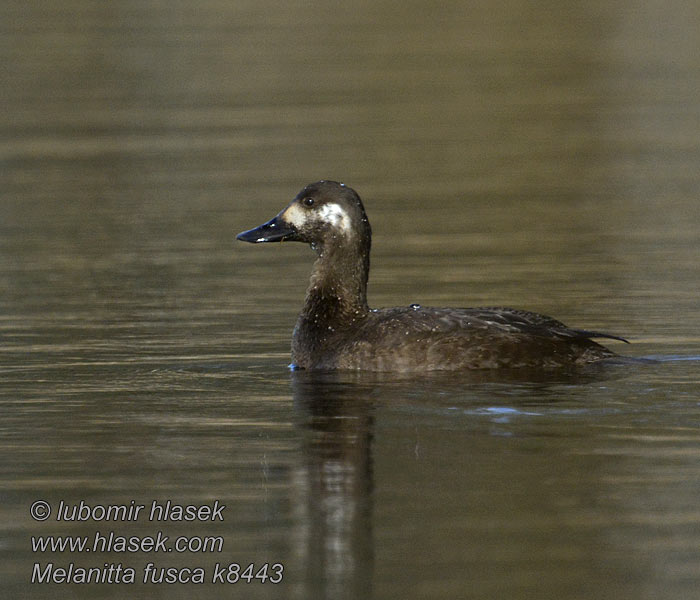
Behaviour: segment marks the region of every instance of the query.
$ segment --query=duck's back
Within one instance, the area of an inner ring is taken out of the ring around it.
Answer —
[[[312,368],[387,371],[415,371],[514,368],[550,368],[589,363],[616,356],[613,352],[591,340],[590,337],[615,337],[600,333],[571,329],[559,321],[536,313],[505,308],[479,308],[461,309],[421,307],[413,305],[405,308],[395,308],[370,311],[365,318],[355,322],[351,328],[337,330],[310,354],[299,348],[295,353],[306,357],[304,366]]]

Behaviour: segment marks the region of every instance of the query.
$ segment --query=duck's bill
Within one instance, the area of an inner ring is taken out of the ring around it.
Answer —
[[[297,235],[296,229],[290,224],[282,220],[278,215],[269,221],[253,229],[240,233],[235,237],[239,240],[252,243],[279,242],[286,240],[295,240]]]

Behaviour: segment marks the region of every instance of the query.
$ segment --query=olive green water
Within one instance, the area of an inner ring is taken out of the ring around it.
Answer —
[[[95,2],[29,3],[11,0],[0,7],[0,585],[7,598],[590,599],[694,599],[700,584],[700,34],[697,2],[353,2]],[[614,366],[573,376],[312,376],[288,371],[290,333],[304,294],[313,254],[300,244],[252,246],[234,242],[236,233],[273,217],[304,184],[319,178],[342,179],[362,194],[374,231],[369,303],[451,306],[510,305],[551,314],[574,326],[611,331],[634,342],[610,346],[630,356],[659,358],[657,363]],[[56,521],[59,506],[136,504],[226,505],[222,521]],[[128,536],[223,540],[205,551],[40,551],[31,545],[41,535],[95,538],[95,534]],[[31,583],[33,573],[52,562],[55,568],[133,567],[136,583]],[[218,565],[284,565],[282,582],[213,580]],[[147,563],[191,577],[200,568],[206,583],[142,583]],[[53,513],[43,522],[29,516],[34,501],[48,501]]]

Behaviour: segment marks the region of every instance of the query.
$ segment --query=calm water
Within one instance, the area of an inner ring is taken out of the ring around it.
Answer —
[[[700,5],[696,2],[408,2],[205,2],[29,3],[10,0],[0,6],[0,449],[0,580],[5,598],[275,598],[683,599],[696,597],[700,579],[700,101]],[[304,184],[323,177],[343,180],[361,193],[374,228],[370,304],[511,305],[551,314],[575,326],[609,331],[632,339],[615,350],[659,361],[543,377],[342,375],[315,376],[287,371],[290,335],[305,289],[313,254],[299,244],[253,247],[235,242],[235,234],[275,215]],[[69,506],[131,505],[153,503],[224,506],[223,521],[56,521],[61,500]],[[33,550],[31,537],[109,535],[223,540],[221,547],[198,551]],[[59,567],[133,567],[137,583],[88,584],[30,583],[35,564]],[[282,583],[211,583],[218,565],[284,564]],[[204,583],[141,583],[147,564],[205,573]],[[53,508],[47,521],[32,520],[29,507],[40,499]]]

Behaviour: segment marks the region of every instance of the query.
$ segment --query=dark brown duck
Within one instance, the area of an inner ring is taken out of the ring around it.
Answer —
[[[509,368],[556,368],[591,363],[617,356],[614,352],[595,342],[591,338],[625,339],[598,332],[573,329],[554,319],[536,313],[508,308],[434,308],[417,306],[377,309],[369,309],[367,302],[367,284],[370,264],[371,228],[360,198],[352,188],[333,181],[319,181],[305,187],[284,210],[267,223],[238,235],[237,239],[253,243],[291,241],[307,242],[317,254],[304,306],[294,329],[292,345],[293,366],[297,368],[327,370],[416,371]]]

